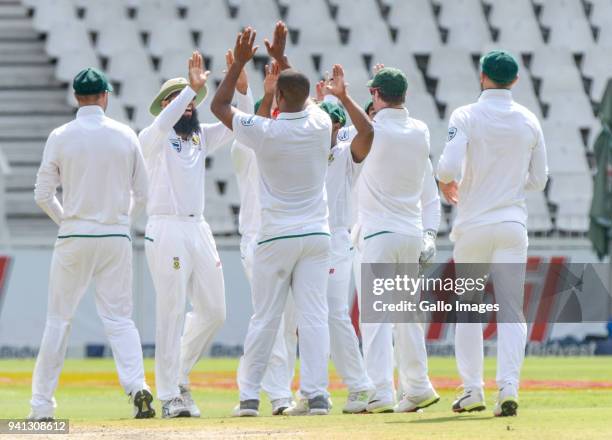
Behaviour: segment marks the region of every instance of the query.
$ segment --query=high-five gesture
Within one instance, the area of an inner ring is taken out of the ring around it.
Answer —
[[[248,79],[245,68],[242,68],[236,85],[236,90],[242,94],[246,95],[248,88]],[[226,53],[226,62],[227,70],[224,72],[227,73],[230,69],[235,60],[233,52],[230,48]]]
[[[253,58],[259,46],[254,46],[256,31],[250,27],[246,27],[242,32],[238,34],[233,54],[235,61],[241,68]]]
[[[272,43],[267,39],[263,40],[269,56],[277,62],[282,70],[286,69],[290,67],[287,60],[285,53],[286,42],[288,33],[288,29],[284,22],[278,21],[275,26]]]
[[[273,62],[269,65],[265,66],[264,90],[264,94],[269,95],[267,94],[274,95],[276,90],[276,86],[280,73],[280,68],[277,62]]]
[[[202,88],[206,83],[208,76],[211,73],[208,71],[204,71],[204,64],[202,55],[198,51],[194,51],[188,62],[189,70],[189,78],[190,86],[197,94]]]
[[[345,98],[347,94],[347,88],[348,84],[345,82],[344,71],[342,66],[336,63],[333,67],[332,76],[331,80],[327,82],[326,89],[327,91],[341,100]]]

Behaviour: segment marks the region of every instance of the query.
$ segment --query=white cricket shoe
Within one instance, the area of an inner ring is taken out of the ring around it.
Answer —
[[[309,404],[308,399],[303,396],[302,395],[299,390],[296,393],[295,400],[290,407],[286,408],[282,413],[283,415],[294,416],[299,416],[308,415],[309,411]]]
[[[272,415],[283,415],[283,413],[286,409],[290,408],[293,404],[293,402],[291,398],[281,398],[277,399],[271,400],[272,411]]]
[[[395,401],[386,401],[375,399],[369,402],[366,408],[367,412],[376,414],[377,413],[390,413],[394,412]]]
[[[154,418],[156,413],[152,405],[153,397],[149,389],[144,388],[144,389],[137,391],[136,393],[130,394],[130,400],[133,405],[133,417],[136,419]]]
[[[498,394],[497,401],[494,408],[493,412],[495,417],[501,417],[516,416],[518,407],[518,392],[516,386],[511,384],[507,384],[500,389]]]
[[[362,391],[352,392],[348,395],[346,403],[343,409],[343,413],[351,414],[364,412],[367,410],[368,404],[375,394],[375,390],[364,390]]]
[[[162,401],[162,418],[190,417],[191,415],[188,407],[181,396],[168,400]]]
[[[247,400],[243,400],[234,408],[232,416],[236,417],[255,417],[259,415],[259,400],[255,399],[249,399]]]
[[[200,410],[193,399],[190,391],[190,387],[187,385],[179,385],[180,393],[181,391],[181,396],[186,406],[188,407],[191,417],[200,417],[201,415]]]
[[[480,411],[486,410],[486,405],[484,396],[484,392],[482,388],[465,388],[452,404],[452,411],[458,413]]]
[[[415,412],[419,410],[430,406],[436,403],[440,400],[440,397],[433,389],[428,392],[420,396],[412,396],[404,395],[394,408],[394,412],[399,413],[411,412]]]
[[[38,408],[36,409],[32,408],[27,418],[28,421],[50,421],[54,420],[54,412],[53,408],[48,409],[44,409]]]

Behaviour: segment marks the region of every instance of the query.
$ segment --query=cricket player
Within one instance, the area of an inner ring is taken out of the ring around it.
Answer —
[[[252,286],[252,272],[254,253],[257,246],[257,236],[260,226],[260,208],[258,192],[259,177],[255,155],[253,150],[234,140],[231,150],[232,163],[236,174],[240,195],[239,232],[241,236],[241,261],[248,281]],[[268,366],[262,382],[262,389],[268,395],[272,408],[272,415],[281,415],[285,409],[290,408],[293,404],[291,385],[293,376],[296,353],[297,337],[295,325],[285,325],[285,322],[295,323],[295,307],[289,294],[279,329],[279,336],[276,338]],[[264,90],[273,95],[280,70],[279,66],[275,62],[266,67],[266,76],[264,82]],[[262,99],[254,104],[254,112],[258,114]]]
[[[347,401],[343,409],[343,413],[357,413],[364,412],[375,393],[374,385],[366,373],[365,363],[361,354],[358,340],[349,315],[348,296],[351,277],[352,260],[350,231],[351,223],[351,197],[352,189],[358,178],[362,165],[370,150],[373,138],[373,127],[367,115],[349,96],[342,66],[334,65],[332,79],[325,85],[326,92],[332,94],[342,105],[328,101],[321,102],[320,106],[332,119],[332,135],[330,141],[329,163],[326,182],[331,235],[331,256],[327,291],[331,356],[338,372],[349,391]],[[350,142],[338,142],[338,132],[346,125],[345,107],[353,123],[355,135]],[[308,400],[299,397],[295,406],[283,412],[289,415],[302,415],[308,412]]]
[[[492,51],[482,58],[480,80],[483,92],[477,102],[455,109],[450,118],[448,140],[439,162],[437,171],[441,190],[449,202],[457,204],[457,213],[450,236],[454,243],[454,259],[456,263],[492,263],[490,271],[493,281],[496,300],[500,307],[497,317],[497,383],[499,390],[494,416],[512,416],[517,414],[519,379],[525,349],[527,329],[522,311],[528,240],[526,227],[527,213],[525,202],[525,190],[543,191],[547,180],[546,150],[540,123],[532,112],[513,101],[511,90],[518,80],[518,64],[512,55],[503,51]],[[464,392],[452,405],[454,412],[485,410],[483,386],[483,336],[481,323],[457,323],[455,333],[455,348],[458,370],[463,382]]]
[[[150,418],[156,416],[152,404],[153,398],[145,381],[142,350],[139,334],[132,319],[132,250],[130,234],[131,220],[145,207],[147,192],[147,176],[136,133],[127,126],[105,116],[111,86],[103,73],[93,68],[86,68],[74,77],[73,88],[79,108],[73,121],[53,130],[47,141],[35,186],[35,201],[59,227],[51,264],[46,324],[33,376],[30,420],[53,420],[56,404],[54,394],[66,352],[72,319],[80,301],[91,282],[95,282],[96,306],[112,348],[120,383],[134,404],[134,418]],[[62,204],[56,197],[57,186],[63,187]]]
[[[374,139],[371,151],[361,173],[359,188],[359,201],[360,249],[363,263],[411,263],[414,269],[413,278],[418,275],[418,264],[423,246],[423,229],[421,199],[429,167],[429,130],[424,123],[410,117],[404,105],[408,83],[405,74],[398,69],[386,67],[380,69],[368,84],[376,114],[374,118]],[[401,340],[402,353],[400,370],[405,371],[402,389],[404,396],[395,406],[393,379],[393,323],[361,323],[364,353],[368,374],[376,386],[376,394],[369,404],[367,410],[374,413],[385,412],[409,412],[428,407],[440,400],[432,385],[427,375],[427,356],[422,324],[414,323],[396,325],[396,338]]]
[[[205,156],[233,140],[233,134],[220,123],[202,124],[198,121],[196,108],[205,98],[208,72],[204,72],[202,55],[195,51],[189,60],[189,80],[177,78],[166,81],[149,108],[155,117],[154,122],[139,134],[150,182],[148,212],[149,218],[145,233],[145,250],[156,293],[156,382],[158,398],[162,401],[162,418],[200,416],[200,411],[191,396],[189,386],[189,373],[225,319],[225,303],[223,274],[219,257],[211,230],[204,218],[205,170]],[[237,97],[241,108],[252,107],[252,100],[247,98],[248,81],[242,74]],[[192,304],[192,310],[185,316],[186,299]]]
[[[265,41],[268,52],[283,70],[278,77],[275,98],[281,112],[275,120],[243,113],[231,106],[231,95],[240,71],[253,56],[257,48],[253,46],[256,33],[248,27],[238,36],[234,52],[236,60],[219,87],[211,105],[211,110],[225,125],[233,130],[237,140],[254,151],[259,172],[259,200],[261,207],[261,225],[254,257],[252,296],[254,313],[251,318],[244,346],[244,353],[238,373],[240,404],[235,411],[236,416],[258,416],[261,384],[278,330],[289,289],[291,289],[296,308],[302,369],[300,391],[309,401],[309,415],[326,415],[329,411],[327,386],[328,382],[329,335],[326,291],[329,266],[330,235],[325,185],[331,128],[330,117],[316,106],[309,104],[310,85],[306,76],[290,68],[284,50],[288,30],[283,22],[278,22],[273,42]],[[266,95],[262,104],[269,106],[275,96]]]

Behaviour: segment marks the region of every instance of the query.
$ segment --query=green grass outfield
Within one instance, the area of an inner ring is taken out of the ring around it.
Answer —
[[[92,439],[131,438],[148,439],[247,438],[336,438],[349,439],[372,438],[377,440],[391,438],[414,439],[510,439],[515,440],[612,439],[612,357],[570,358],[527,358],[523,372],[524,387],[521,391],[519,416],[512,418],[492,418],[495,391],[491,381],[494,377],[494,359],[486,359],[485,371],[488,387],[486,396],[488,407],[485,412],[456,416],[450,410],[457,382],[454,358],[430,358],[430,374],[442,397],[439,403],[419,414],[342,415],[341,408],[347,394],[332,369],[331,385],[334,407],[329,417],[272,417],[267,399],[262,399],[261,417],[236,419],[228,417],[238,398],[235,382],[236,359],[202,359],[193,373],[194,396],[202,411],[201,419],[145,420],[132,420],[127,397],[121,393],[111,359],[89,360],[67,360],[56,396],[58,403],[56,418],[70,418],[72,434],[66,438]],[[27,416],[33,360],[0,360],[0,418],[22,418]],[[154,384],[152,361],[146,360],[148,383]],[[47,438],[59,439],[64,436],[52,435]],[[38,435],[31,438],[40,439],[45,437]],[[156,401],[156,411],[161,412]],[[10,436],[0,435],[0,440]],[[24,439],[30,436],[17,436]]]

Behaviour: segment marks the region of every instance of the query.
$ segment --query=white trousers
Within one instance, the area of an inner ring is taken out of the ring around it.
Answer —
[[[490,273],[493,283],[496,301],[504,313],[504,322],[497,323],[497,383],[500,388],[505,384],[512,384],[518,389],[526,342],[527,329],[522,312],[528,241],[526,229],[521,223],[505,222],[496,224],[471,228],[459,235],[456,240],[454,250],[454,259],[456,263],[493,263]],[[457,323],[455,333],[455,351],[458,369],[465,388],[483,388],[483,329],[480,323]]]
[[[296,355],[297,340],[295,307],[292,295],[288,295],[283,315],[264,377],[262,381],[262,388],[271,401],[278,399],[292,398],[291,384],[293,380]],[[257,244],[255,235],[248,236],[244,235],[241,240],[241,258],[247,279],[252,287],[252,273],[254,254]]]
[[[174,217],[152,217],[147,224],[145,246],[146,256],[156,292],[156,336],[155,367],[157,392],[159,400],[169,400],[180,395],[179,384],[184,385],[189,383],[189,374],[199,358],[211,342],[216,332],[224,323],[226,314],[223,273],[220,260],[210,228],[206,222]],[[188,298],[193,309],[185,315],[186,302]]]
[[[393,377],[394,367],[394,326],[395,328],[395,350],[397,350],[398,367],[403,393],[407,395],[416,397],[421,396],[433,389],[428,376],[427,357],[425,342],[424,328],[421,323],[361,323],[362,340],[367,372],[376,387],[376,394],[375,399],[386,402],[395,401]],[[361,240],[361,253],[362,263],[414,263],[415,273],[409,275],[414,277],[418,276],[417,265],[422,245],[422,238],[393,233],[385,233]],[[369,235],[364,232],[364,238]]]
[[[299,342],[302,365],[301,371],[300,390],[304,397],[311,398],[320,395],[327,396],[329,344],[328,313],[326,292],[329,264],[330,238],[324,235],[309,235],[272,240],[258,245],[254,255],[252,287],[253,311],[244,345],[244,352],[238,372],[238,381],[240,392],[240,400],[258,399],[261,386],[280,325],[290,287],[294,297],[299,335]]]
[[[110,343],[121,385],[127,394],[143,389],[145,385],[142,351],[139,334],[132,319],[132,250],[131,243],[127,236],[108,236],[106,237],[73,237],[60,239],[56,241],[51,264],[47,317],[43,336],[33,375],[32,396],[31,404],[33,408],[43,411],[50,410],[54,407],[54,394],[65,357],[72,320],[78,305],[89,285],[93,281],[95,285],[97,311],[103,323],[105,331]]]

